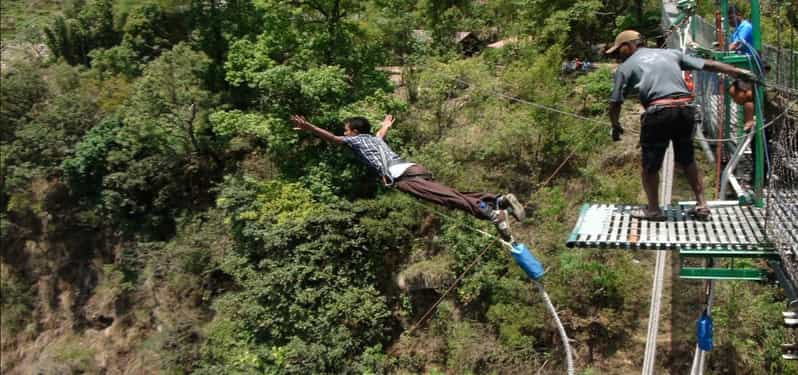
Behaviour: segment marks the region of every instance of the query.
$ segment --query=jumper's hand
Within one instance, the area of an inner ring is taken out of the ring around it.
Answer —
[[[383,119],[381,123],[382,127],[390,128],[394,123],[395,122],[395,118],[391,115],[386,115],[384,119]]]
[[[624,132],[624,129],[619,125],[613,125],[611,131],[611,136],[613,141],[619,141],[621,140],[621,136]]]
[[[293,129],[299,131],[305,130],[309,130],[312,126],[312,124],[307,121],[303,116],[296,115],[292,115],[290,118],[291,121],[294,125]]]

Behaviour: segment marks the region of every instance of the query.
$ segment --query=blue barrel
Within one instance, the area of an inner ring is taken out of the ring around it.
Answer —
[[[544,270],[542,264],[532,255],[525,244],[516,242],[512,244],[513,248],[511,252],[518,265],[523,269],[528,276],[534,280],[538,280],[544,276]]]
[[[707,351],[711,351],[713,347],[713,324],[712,319],[705,310],[697,322],[697,335],[698,345],[701,350]]]

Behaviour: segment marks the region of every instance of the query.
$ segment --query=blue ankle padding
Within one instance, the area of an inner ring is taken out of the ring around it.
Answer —
[[[528,276],[534,280],[538,280],[544,276],[544,270],[542,264],[532,255],[525,244],[516,242],[512,246],[513,248],[511,252],[518,265],[523,269]]]
[[[713,348],[713,325],[712,318],[704,311],[699,319],[697,323],[697,337],[698,345],[701,350],[707,351],[711,351]]]

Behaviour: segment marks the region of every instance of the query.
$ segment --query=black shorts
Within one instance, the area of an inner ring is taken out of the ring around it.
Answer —
[[[642,152],[642,162],[644,170],[649,173],[656,173],[661,167],[670,140],[674,146],[674,158],[676,163],[686,166],[694,162],[694,152],[692,140],[695,123],[695,106],[687,105],[674,107],[656,106],[649,107],[641,117],[641,127],[640,141]]]

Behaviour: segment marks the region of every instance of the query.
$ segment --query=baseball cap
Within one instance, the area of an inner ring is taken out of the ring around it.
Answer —
[[[612,47],[605,51],[605,54],[610,54],[616,51],[622,44],[633,41],[642,39],[639,32],[632,30],[625,30],[618,34]]]

